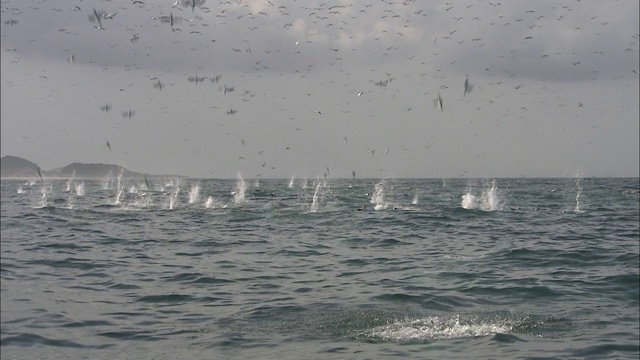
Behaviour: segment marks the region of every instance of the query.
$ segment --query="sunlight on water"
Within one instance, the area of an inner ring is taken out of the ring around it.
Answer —
[[[200,187],[199,184],[194,184],[196,185],[193,185],[189,192],[189,198],[188,203],[191,204],[198,202],[199,198]]]

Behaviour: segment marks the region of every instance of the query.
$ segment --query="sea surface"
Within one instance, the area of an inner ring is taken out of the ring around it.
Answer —
[[[316,179],[249,180],[130,179],[112,176],[99,180],[1,180],[1,359],[425,359],[636,359],[640,356],[639,273],[640,243],[639,180],[635,178],[487,179]]]

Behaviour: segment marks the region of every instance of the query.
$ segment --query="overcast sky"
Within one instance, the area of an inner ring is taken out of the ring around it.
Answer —
[[[387,178],[420,177],[476,177],[639,176],[639,6],[636,0],[604,1],[425,1],[179,0],[82,0],[62,1],[2,0],[1,115],[1,155],[21,156],[49,170],[74,162],[118,164],[139,172],[209,178],[235,178],[239,172],[244,178],[315,178],[329,171],[328,176]],[[440,94],[442,109],[433,103]],[[465,95],[466,78],[470,85]]]

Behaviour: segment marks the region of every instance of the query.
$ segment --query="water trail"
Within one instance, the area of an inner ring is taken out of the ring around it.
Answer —
[[[319,194],[322,188],[322,183],[318,182],[315,189],[311,206],[310,211],[310,212],[314,213],[318,211],[319,205]]]
[[[374,204],[374,209],[377,210],[382,210],[387,209],[388,206],[389,205],[385,203],[385,195],[384,188],[386,183],[384,179],[379,182],[379,183],[375,184],[375,190],[370,200],[370,203]]]
[[[288,188],[292,188],[294,184],[295,176],[292,176],[288,184]]]
[[[198,202],[199,198],[200,187],[199,184],[194,184],[189,192],[189,198],[188,203],[191,204]]]
[[[238,173],[237,176],[237,182],[236,189],[233,193],[234,197],[234,201],[236,204],[245,202],[245,192],[247,187],[245,182],[240,173]]]
[[[85,189],[84,182],[80,182],[82,183],[76,184],[75,189],[77,197],[78,196],[85,196]]]

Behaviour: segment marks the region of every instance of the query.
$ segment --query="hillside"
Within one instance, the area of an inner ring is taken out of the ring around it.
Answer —
[[[87,179],[102,178],[109,175],[116,176],[122,174],[128,178],[141,178],[145,176],[152,176],[152,175],[131,171],[119,165],[96,163],[98,164],[90,163],[88,164],[75,162],[64,167],[46,171],[41,169],[37,164],[22,158],[8,155],[0,158],[0,178],[39,178],[38,168],[44,178],[70,178],[70,177]]]

